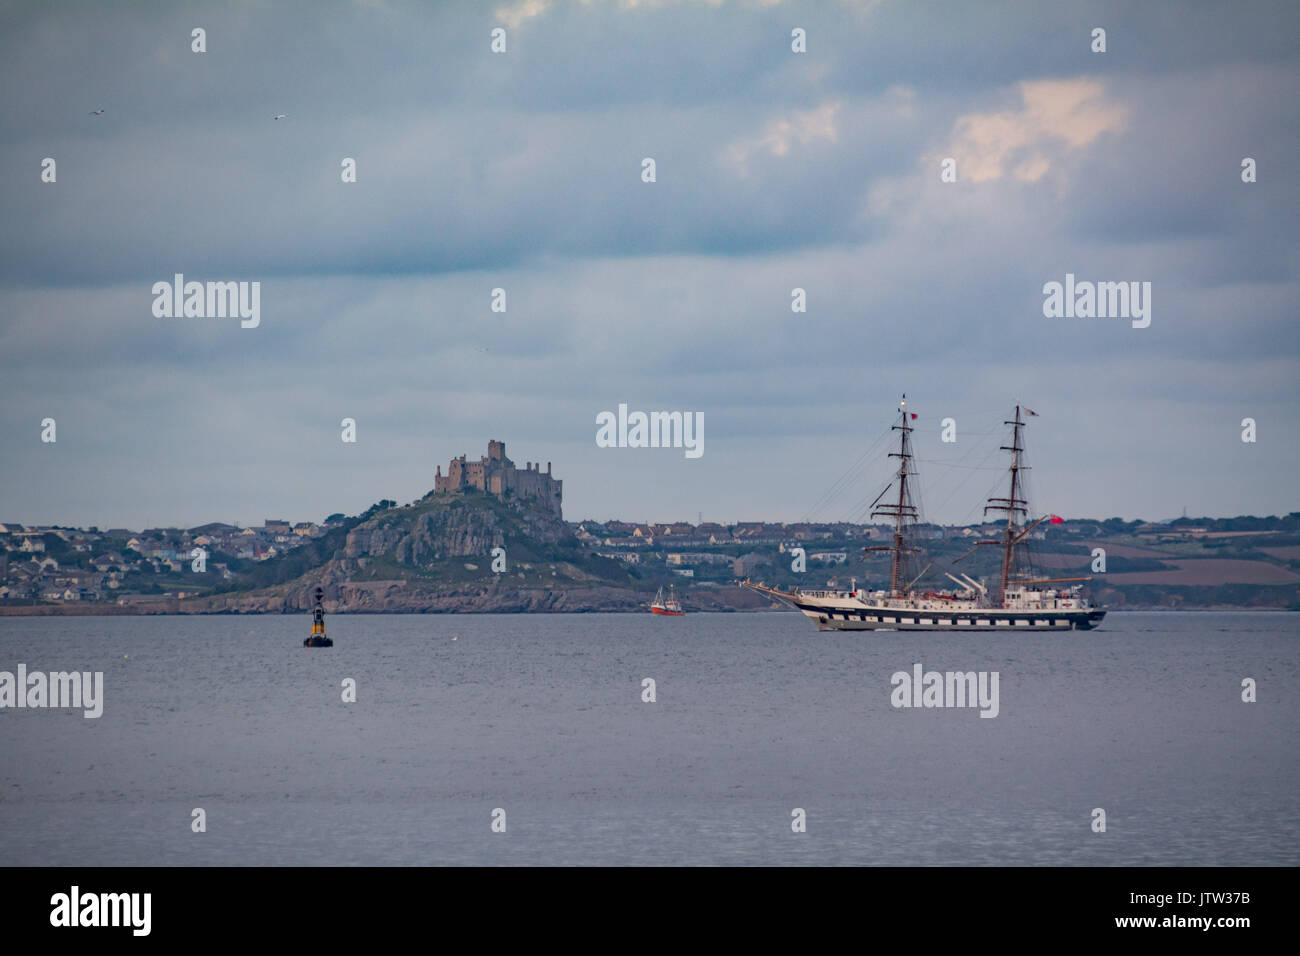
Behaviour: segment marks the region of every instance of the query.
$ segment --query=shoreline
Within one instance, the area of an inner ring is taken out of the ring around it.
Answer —
[[[165,616],[185,617],[204,616],[301,616],[306,612],[296,609],[269,611],[225,609],[215,610],[181,610],[174,607],[158,609],[69,603],[65,605],[28,605],[0,607],[0,617],[32,617]],[[326,612],[331,616],[385,615],[417,616],[422,615],[497,615],[625,614],[645,614],[646,608],[604,608],[555,610],[541,609],[507,611],[455,610],[339,609]],[[1110,614],[1163,612],[1178,613],[1295,613],[1300,609],[1227,606],[1184,607],[1141,606],[1106,609]],[[759,614],[766,613],[799,614],[793,609],[778,607],[740,608],[722,608],[691,611],[687,614]]]

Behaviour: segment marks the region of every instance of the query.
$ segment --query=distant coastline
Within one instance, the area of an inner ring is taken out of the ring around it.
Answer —
[[[60,605],[0,606],[0,617],[168,616],[177,617],[214,616],[301,616],[304,612],[293,610],[260,610],[256,611],[141,608],[125,606],[71,603]],[[596,614],[628,614],[647,613],[643,607],[594,609],[489,611],[477,610],[402,610],[380,609],[338,609],[333,612],[334,616],[406,615],[455,616],[459,615]],[[1300,608],[1264,607],[1246,607],[1234,605],[1173,607],[1154,605],[1150,606],[1130,606],[1114,610],[1110,613],[1146,613],[1175,611],[1181,613],[1297,613]],[[780,613],[798,617],[798,613],[788,608],[773,606],[764,607],[692,609],[688,607],[688,611],[695,614]]]
[[[0,616],[135,616],[169,614],[294,614],[309,611],[314,588],[324,587],[326,613],[645,613],[656,589],[674,583],[688,613],[774,610],[765,597],[736,586],[742,578],[787,588],[880,587],[888,578],[887,558],[871,550],[891,533],[885,526],[839,522],[640,523],[616,521],[565,521],[560,512],[560,481],[531,462],[516,470],[498,442],[478,464],[454,461],[436,489],[405,506],[383,499],[358,516],[330,515],[319,524],[272,519],[254,528],[213,523],[189,529],[105,530],[0,523]],[[1283,517],[1185,518],[1167,522],[1061,519],[1032,534],[1033,561],[1046,578],[1091,579],[1092,599],[1110,610],[1300,610],[1300,511]],[[984,523],[966,526],[919,525],[919,537],[935,568],[955,567],[977,578],[995,573],[986,549],[971,549],[972,542],[996,536],[998,529]]]

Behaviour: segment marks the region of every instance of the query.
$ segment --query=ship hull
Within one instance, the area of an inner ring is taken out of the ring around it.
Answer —
[[[744,582],[742,586],[748,587],[801,612],[815,623],[820,631],[847,630],[857,631],[890,630],[948,631],[957,632],[1089,630],[1099,624],[1107,613],[1106,609],[1089,606],[1036,608],[1014,607],[993,608],[958,602],[951,607],[937,601],[921,601],[911,606],[892,606],[861,599],[858,592],[789,592]]]
[[[1103,619],[1107,611],[1096,609],[1030,611],[1018,609],[984,609],[960,611],[918,611],[864,607],[859,609],[801,605],[798,601],[790,604],[815,622],[820,630],[866,630],[979,631],[1062,631],[1091,629]]]
[[[653,614],[665,616],[683,616],[685,612],[681,610],[671,610],[659,607],[652,607],[651,609]]]

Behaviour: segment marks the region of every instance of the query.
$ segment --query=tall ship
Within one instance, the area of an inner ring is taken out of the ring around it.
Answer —
[[[889,454],[899,462],[891,481],[872,504],[871,518],[886,517],[894,525],[891,544],[865,548],[866,552],[888,552],[891,556],[889,588],[869,591],[857,588],[855,580],[848,591],[795,589],[788,591],[745,580],[740,584],[798,610],[815,621],[820,630],[1018,630],[1057,631],[1094,628],[1104,617],[1107,610],[1093,605],[1083,591],[1088,578],[1040,578],[1034,570],[1025,545],[1031,533],[1052,516],[1048,515],[1031,521],[1024,479],[1024,414],[1037,415],[1017,404],[1013,419],[1003,423],[1011,428],[1010,444],[1000,448],[1010,454],[1009,487],[1006,497],[989,497],[983,513],[1006,515],[999,536],[981,542],[953,562],[953,566],[980,547],[997,547],[1000,552],[1000,574],[992,588],[963,573],[942,573],[958,587],[946,590],[918,589],[917,584],[934,565],[933,561],[917,573],[921,549],[916,546],[915,527],[921,519],[910,488],[917,477],[911,448],[914,414],[908,412],[905,394],[898,408],[898,450]]]

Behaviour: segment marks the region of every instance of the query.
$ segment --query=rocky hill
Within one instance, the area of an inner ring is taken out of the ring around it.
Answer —
[[[503,502],[487,494],[473,492],[433,493],[407,507],[375,508],[317,542],[307,556],[296,552],[263,563],[222,593],[177,601],[168,609],[173,613],[252,613],[299,612],[310,608],[317,585],[325,589],[327,610],[350,612],[527,612],[624,611],[644,607],[655,586],[619,561],[600,557],[583,546],[559,516],[524,502]],[[701,610],[763,605],[739,589],[729,588],[711,598]]]

